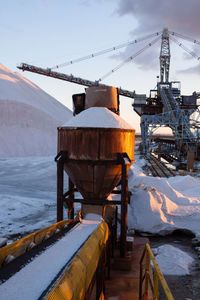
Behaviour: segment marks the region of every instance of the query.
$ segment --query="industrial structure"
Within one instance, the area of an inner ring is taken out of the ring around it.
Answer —
[[[181,95],[180,82],[176,81],[169,81],[170,59],[170,40],[177,44],[193,57],[199,60],[198,56],[187,48],[181,43],[179,43],[175,37],[182,38],[199,46],[200,42],[171,31],[166,28],[161,32],[157,32],[140,39],[129,42],[73,60],[67,62],[63,64],[46,69],[23,63],[18,68],[24,71],[28,71],[47,76],[89,87],[94,86],[106,86],[102,81],[125,64],[133,60],[139,55],[156,43],[161,39],[160,62],[160,79],[157,83],[156,89],[150,90],[150,96],[148,97],[144,94],[140,94],[120,88],[117,89],[119,95],[132,98],[134,99],[133,106],[134,110],[141,118],[142,152],[147,155],[152,151],[152,142],[155,142],[153,135],[156,130],[161,127],[169,127],[172,131],[174,138],[167,139],[159,139],[159,143],[157,149],[159,155],[171,162],[174,160],[187,163],[188,170],[193,169],[194,160],[200,158],[199,143],[199,127],[200,125],[197,99],[199,98],[200,94],[195,92],[189,96]],[[156,38],[116,67],[96,81],[87,80],[82,78],[79,78],[54,71],[55,69],[99,56],[126,46],[130,46],[150,38],[155,36]],[[82,101],[76,109],[81,110],[84,106],[84,95],[74,96],[74,101]],[[117,109],[119,114],[119,104]]]
[[[58,128],[58,153],[55,159],[57,163],[57,223],[44,229],[40,230],[9,245],[4,245],[0,250],[0,280],[4,283],[0,284],[0,299],[16,299],[16,294],[19,299],[71,300],[108,299],[122,295],[127,299],[131,296],[140,300],[147,299],[153,295],[158,298],[158,283],[160,282],[168,300],[174,300],[161,271],[145,238],[139,238],[139,243],[133,240],[127,240],[127,211],[130,194],[128,190],[128,169],[134,161],[134,140],[135,130],[118,116],[118,97],[116,88],[110,87],[91,87],[86,90],[85,97],[77,95],[78,99],[84,100],[84,109],[76,114],[77,103],[75,100],[75,117],[63,126]],[[111,124],[106,129],[105,122],[96,127],[96,120],[88,127],[80,122],[85,113],[92,118],[95,109],[99,112],[103,112]],[[117,206],[121,206],[120,231],[119,239],[117,234],[118,212]],[[69,220],[63,220],[63,206],[67,206]],[[74,204],[77,202],[81,203],[81,210],[75,215]],[[65,171],[68,175],[69,179],[67,192],[64,184],[64,177]],[[106,278],[111,279],[111,272],[115,274],[113,283],[106,286]],[[148,276],[151,271],[150,259],[156,268],[153,277]],[[142,258],[140,263],[133,257],[133,246],[135,252]],[[121,197],[117,199],[109,198],[110,194],[116,194]],[[137,269],[137,277],[134,279],[134,273]],[[119,281],[123,284],[116,288]],[[79,198],[76,197],[79,191]]]
[[[153,299],[158,299],[160,283],[168,300],[174,299],[150,248],[146,238],[138,238],[139,242],[127,239],[127,211],[131,193],[128,190],[128,171],[134,160],[134,150],[135,130],[120,117],[119,102],[119,95],[134,98],[134,110],[141,116],[141,124],[143,143],[143,153],[150,152],[149,134],[152,138],[153,129],[163,125],[171,128],[176,140],[175,144],[177,157],[181,158],[186,154],[196,154],[198,146],[198,137],[195,131],[199,125],[198,120],[190,124],[191,116],[197,108],[197,94],[187,97],[181,96],[180,89],[174,86],[177,82],[169,82],[170,56],[169,31],[165,28],[162,33],[156,33],[156,39],[126,61],[130,61],[161,38],[160,69],[160,80],[157,84],[157,89],[151,91],[152,95],[148,98],[126,90],[104,85],[100,81],[119,68],[121,64],[97,81],[91,81],[45,69],[25,64],[20,65],[20,69],[83,85],[88,87],[85,93],[73,95],[74,113],[74,118],[58,129],[58,153],[55,159],[57,166],[57,222],[51,226],[33,233],[10,245],[4,245],[0,250],[0,281],[0,294],[2,299],[16,299],[16,294],[22,290],[23,299],[44,299],[48,300],[57,299],[94,299],[115,298],[122,294],[124,299]],[[98,125],[94,117],[93,123],[89,122],[95,111],[104,114]],[[107,296],[105,289],[106,278],[111,278],[111,271],[116,273],[111,287],[107,285]],[[64,220],[64,207],[68,208],[68,220]],[[66,190],[64,177],[66,172],[68,176],[68,185]],[[75,203],[79,203],[80,211],[75,210]],[[135,268],[137,268],[137,277],[133,280]],[[106,115],[109,121],[109,126],[105,125]],[[135,259],[135,254],[140,255],[141,260]],[[118,207],[120,207],[120,223],[118,216]],[[104,53],[110,51],[116,49],[106,49]],[[116,226],[120,226],[119,235]],[[88,122],[84,124],[85,116]],[[118,195],[117,199],[111,196]],[[152,261],[154,268],[150,267]],[[94,55],[104,54],[101,52]],[[82,59],[92,58],[89,56]]]
[[[198,148],[199,150],[199,138],[198,131],[200,127],[199,114],[197,102],[199,95],[195,92],[190,96],[182,96],[179,86],[180,86],[180,82],[169,82],[170,58],[170,34],[174,36],[174,33],[170,33],[165,27],[162,34],[160,57],[160,80],[157,84],[157,88],[150,91],[150,96],[146,98],[146,95],[139,95],[135,94],[133,106],[135,110],[141,118],[141,128],[143,152],[144,154],[148,154],[151,150],[153,134],[158,127],[169,127],[172,131],[174,138],[167,142],[169,145],[173,144],[173,149],[166,146],[166,139],[159,139],[160,148],[157,151],[159,155],[170,161],[174,159],[181,161],[183,161],[187,158],[188,169],[193,169],[193,163],[195,158],[199,158]],[[195,113],[198,114],[198,117],[193,118]],[[173,37],[172,41],[176,41]]]

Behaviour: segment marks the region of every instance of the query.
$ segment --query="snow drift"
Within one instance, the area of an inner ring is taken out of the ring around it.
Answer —
[[[14,73],[7,69],[7,68],[0,64],[0,157],[15,157],[47,155],[56,154],[57,140],[57,127],[69,120],[72,116],[72,112],[54,98],[49,95],[37,86],[18,73]]]
[[[129,188],[132,193],[131,200],[128,211],[128,227],[143,232],[147,232],[153,234],[159,234],[163,235],[168,234],[178,229],[190,231],[200,238],[200,231],[199,227],[200,221],[200,180],[191,176],[179,176],[168,178],[164,178],[145,176],[140,167],[143,162],[136,155],[136,164],[130,169],[129,178]]]

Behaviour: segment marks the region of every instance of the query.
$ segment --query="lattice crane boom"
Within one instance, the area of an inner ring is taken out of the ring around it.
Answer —
[[[21,65],[16,68],[23,70],[21,71],[27,71],[54,78],[70,82],[85,86],[89,87],[92,86],[106,86],[105,84],[101,84],[97,81],[93,81],[77,77],[75,77],[72,75],[68,75],[66,74],[53,71],[52,70],[48,68],[46,69],[32,65],[26,64],[27,63],[22,63]],[[130,91],[120,88],[118,88],[118,94],[126,97],[133,98],[134,98],[135,92],[136,91]]]
[[[170,52],[169,37],[169,33],[167,28],[165,28],[163,29],[161,46],[160,57],[160,81],[163,82],[167,82],[169,81],[169,77],[170,59]]]

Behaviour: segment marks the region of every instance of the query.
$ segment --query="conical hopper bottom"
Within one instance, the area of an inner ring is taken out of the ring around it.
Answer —
[[[74,185],[75,185],[85,200],[87,200],[89,205],[90,202],[100,204],[102,200],[106,199],[112,191],[118,184],[121,178],[121,166],[115,162],[108,162],[104,163],[83,161],[77,161],[69,162],[65,163],[64,167]]]

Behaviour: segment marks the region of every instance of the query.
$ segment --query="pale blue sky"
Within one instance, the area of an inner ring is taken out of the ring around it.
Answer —
[[[168,26],[170,30],[179,32],[200,40],[200,24],[196,17],[196,11],[200,9],[200,5],[197,0],[191,0],[190,3],[184,0],[177,0],[175,5],[173,0],[169,0],[167,5],[155,0],[134,1],[130,0],[29,0],[0,0],[0,11],[1,57],[0,62],[13,71],[17,71],[16,66],[22,62],[26,62],[37,66],[48,67],[101,50],[162,30],[164,26]],[[154,88],[156,84],[156,77],[159,73],[159,56],[160,42],[147,50],[133,62],[128,64],[106,79],[104,83],[115,86],[120,86],[125,89],[134,90],[138,93],[148,93],[150,88]],[[61,72],[93,80],[98,79],[121,62],[121,57],[126,57],[135,53],[154,38],[147,41],[120,51],[120,56],[114,53],[91,60],[82,62],[59,70]],[[183,93],[191,93],[195,90],[200,91],[199,79],[200,75],[199,66],[197,70],[198,62],[192,59],[176,46],[171,45],[171,58],[170,80],[181,80]],[[26,72],[22,74],[38,85],[65,105],[71,108],[71,97],[72,93],[84,92],[84,87]],[[122,117],[139,129],[139,119],[132,109],[131,104],[132,100],[121,97],[121,113]],[[180,70],[192,68],[189,72],[180,72]],[[195,47],[196,53],[200,55],[200,48]],[[173,13],[170,12],[170,4],[173,5]],[[186,41],[185,45],[192,47]]]

